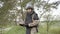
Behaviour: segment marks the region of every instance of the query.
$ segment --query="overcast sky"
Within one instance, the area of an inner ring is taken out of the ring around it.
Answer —
[[[60,15],[60,5],[56,8],[59,8],[55,10],[54,8],[53,10],[53,14],[51,15]],[[60,0],[50,0],[49,3],[54,3],[52,2],[60,1]],[[39,12],[40,11],[35,9],[38,14]],[[44,0],[47,1],[49,0]],[[36,8],[36,7],[35,6],[35,8]]]
[[[56,8],[59,8],[57,10],[53,10],[53,15],[60,15],[60,5]],[[58,1],[60,1],[60,0],[50,0],[50,3]]]
[[[60,5],[58,5],[58,7],[57,7],[58,9],[52,9],[52,16],[55,16],[54,18],[56,19],[57,18],[59,19],[58,16],[60,16]],[[37,14],[40,16],[40,12],[39,11],[44,11],[41,9],[40,10],[37,10],[37,7],[35,7],[35,10]],[[52,3],[60,0],[50,0],[49,3]],[[42,21],[46,20],[44,18],[39,19]],[[48,1],[48,0],[45,0],[45,1]],[[56,15],[56,16],[55,15]],[[56,17],[57,16],[57,17]]]

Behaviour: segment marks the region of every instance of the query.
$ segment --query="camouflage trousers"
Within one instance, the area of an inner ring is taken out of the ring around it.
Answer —
[[[36,28],[32,28],[31,30],[31,34],[37,34]]]
[[[32,28],[27,28],[26,30],[26,34],[37,34],[36,28],[34,27]]]

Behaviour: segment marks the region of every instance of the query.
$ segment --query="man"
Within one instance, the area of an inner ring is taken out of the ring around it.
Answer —
[[[38,19],[39,19],[37,14],[35,13],[33,8],[29,6],[29,7],[26,8],[27,13],[26,14],[25,22],[24,26],[26,27],[26,34],[36,34],[38,31],[37,26],[38,28],[38,21],[37,23]]]

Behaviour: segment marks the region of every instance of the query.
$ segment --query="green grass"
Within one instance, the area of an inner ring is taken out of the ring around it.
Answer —
[[[25,29],[23,27],[19,26],[14,26],[12,29],[7,32],[3,33],[6,34],[25,34]]]
[[[19,26],[13,26],[13,28],[11,30],[7,31],[3,31],[3,34],[25,34],[26,30],[25,32],[25,27]],[[49,29],[49,32],[48,33],[51,34],[60,34],[60,27],[58,26],[53,26],[55,25],[51,26]],[[38,34],[47,34],[47,28],[46,25],[42,26],[40,24],[39,29],[39,30]]]
[[[60,34],[60,27],[51,29],[50,30],[49,32],[52,34]]]

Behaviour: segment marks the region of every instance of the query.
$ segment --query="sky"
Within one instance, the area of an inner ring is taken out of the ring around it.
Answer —
[[[60,6],[59,4],[57,8],[59,9],[54,9],[51,11],[53,11],[52,15],[60,15]],[[50,0],[49,3],[52,3],[58,1],[60,0]],[[39,15],[39,9],[38,11],[36,6],[35,8],[35,10]],[[47,1],[49,0],[44,0]],[[41,9],[40,8],[40,10],[41,10]]]
[[[1,2],[0,0],[0,8],[3,7],[4,2]]]
[[[60,5],[56,8],[59,8],[57,10],[53,10],[53,14],[51,15],[60,15]],[[50,3],[55,2],[57,1],[60,1],[60,0],[50,0],[49,4]]]
[[[57,19],[56,18],[60,19],[58,18],[60,15],[60,5],[58,5],[57,9],[52,9],[52,16],[56,16],[53,18]],[[42,9],[38,10],[37,11],[37,7],[35,7],[35,11],[38,15],[40,18],[40,12],[38,11],[44,11]],[[50,0],[49,3],[54,3],[52,2],[60,1],[60,0]],[[44,18],[39,19],[42,21],[44,21]],[[49,0],[44,0],[47,1]]]

